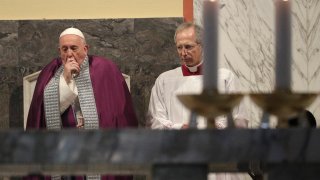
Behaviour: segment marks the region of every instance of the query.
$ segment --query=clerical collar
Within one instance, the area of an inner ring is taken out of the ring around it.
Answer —
[[[199,75],[202,73],[202,61],[201,63],[195,66],[191,67],[185,66],[187,65],[182,65],[182,70],[183,76]]]

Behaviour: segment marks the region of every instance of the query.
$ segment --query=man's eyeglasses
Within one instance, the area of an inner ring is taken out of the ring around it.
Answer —
[[[192,51],[198,44],[199,46],[198,42],[197,44],[192,44],[194,45],[190,44],[182,45],[177,46],[177,48],[178,52],[182,52],[183,50],[184,49],[189,52],[190,51]]]

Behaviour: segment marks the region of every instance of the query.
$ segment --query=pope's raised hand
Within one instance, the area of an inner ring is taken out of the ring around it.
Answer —
[[[80,65],[73,59],[68,59],[64,65],[64,71],[63,75],[64,77],[67,82],[68,83],[69,83],[71,79],[75,76],[79,74],[80,70]]]

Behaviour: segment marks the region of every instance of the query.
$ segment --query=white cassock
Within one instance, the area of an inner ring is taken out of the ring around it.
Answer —
[[[60,110],[60,114],[64,114],[62,113],[71,105],[73,106],[74,112],[77,122],[81,121],[80,120],[80,118],[83,118],[79,102],[78,94],[78,90],[76,86],[75,82],[72,78],[70,81],[70,83],[67,83],[63,76],[63,72],[60,77],[59,86],[59,92]]]
[[[157,78],[151,92],[148,112],[147,117],[147,125],[153,129],[181,129],[183,124],[188,124],[190,117],[190,110],[188,109],[178,100],[177,95],[186,94],[201,94],[203,87],[202,75],[188,76],[183,76],[181,67],[164,72]],[[218,72],[218,89],[220,93],[235,93],[239,89],[235,75],[229,70],[222,68]],[[248,123],[247,113],[242,103],[233,110],[233,116],[235,120],[235,124],[239,127],[246,128]],[[226,117],[222,116],[217,118],[216,119],[216,126],[220,128],[225,128],[227,124]],[[204,117],[199,116],[197,119],[199,129],[202,129],[206,127],[207,123]]]
[[[152,89],[151,93],[147,118],[147,126],[153,129],[181,129],[183,124],[188,124],[189,122],[191,112],[178,100],[177,95],[184,94],[200,94],[203,88],[202,75],[188,76],[183,76],[181,67],[164,72],[157,78],[155,84]],[[239,89],[235,75],[228,69],[222,68],[218,70],[218,89],[220,93],[235,93]],[[210,173],[207,179],[214,180],[236,180],[251,179],[248,175],[239,173]],[[233,117],[234,117],[236,126],[246,128],[248,124],[247,113],[242,103],[233,110]],[[219,128],[225,128],[227,125],[227,121],[225,115],[220,117],[216,118],[216,126]],[[197,128],[201,129],[206,128],[207,124],[205,117],[197,116]]]

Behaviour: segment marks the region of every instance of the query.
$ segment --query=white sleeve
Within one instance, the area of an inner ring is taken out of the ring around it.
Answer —
[[[147,123],[146,126],[152,129],[181,129],[181,128],[183,124],[181,123],[173,123],[173,121],[168,118],[168,110],[165,103],[165,97],[164,93],[170,93],[168,92],[163,92],[163,86],[161,81],[162,80],[158,78],[155,83],[153,87],[151,92],[149,106],[147,115],[146,119]]]
[[[245,106],[244,101],[241,101],[240,104],[233,109],[233,113],[232,113],[234,118],[235,126],[239,128],[247,128],[249,123],[247,110]],[[226,91],[226,93],[237,93],[240,87],[237,77],[231,72],[227,79],[225,79]]]
[[[59,87],[59,91],[60,109],[60,113],[62,114],[74,101],[77,97],[78,93],[75,84],[74,80],[71,80],[71,81],[68,85],[64,78],[62,74],[60,77]]]

